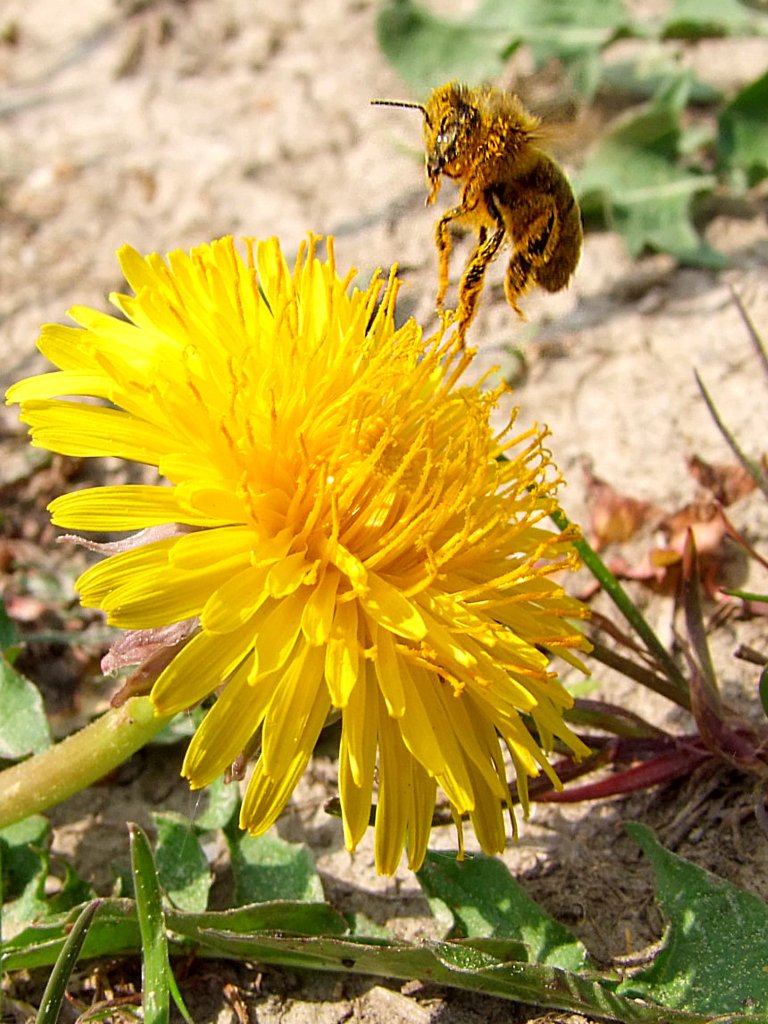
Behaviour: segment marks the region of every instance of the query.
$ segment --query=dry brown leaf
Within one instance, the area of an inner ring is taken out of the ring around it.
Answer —
[[[752,492],[756,486],[754,479],[740,463],[716,464],[709,463],[694,454],[688,460],[688,470],[700,486],[710,492],[713,498],[722,505],[726,507]]]
[[[660,514],[658,508],[651,503],[623,495],[606,482],[594,475],[590,466],[584,465],[587,489],[587,501],[590,517],[590,541],[595,550],[601,550],[609,544],[623,542],[632,537],[642,526],[659,518]]]

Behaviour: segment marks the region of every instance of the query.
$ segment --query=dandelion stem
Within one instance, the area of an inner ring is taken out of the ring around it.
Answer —
[[[111,710],[79,731],[37,755],[0,773],[0,827],[4,827],[35,813],[39,813],[59,803],[95,782],[116,768],[156,735],[171,719],[157,716],[148,697],[133,697],[122,707]]]

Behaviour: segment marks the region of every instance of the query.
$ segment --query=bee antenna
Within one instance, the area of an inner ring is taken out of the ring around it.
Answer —
[[[422,104],[416,102],[381,99],[375,99],[370,101],[372,105],[377,105],[417,109],[421,111],[424,116],[428,126],[431,127],[430,119],[427,113],[426,107]]]

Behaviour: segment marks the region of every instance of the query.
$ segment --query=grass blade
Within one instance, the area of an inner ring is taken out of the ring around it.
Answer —
[[[760,464],[751,459],[743,452],[736,439],[722,420],[712,398],[698,372],[694,370],[696,382],[703,399],[718,430],[738,461],[752,478],[759,489],[768,497],[768,479]]]
[[[131,843],[131,862],[143,955],[143,1004],[145,1024],[168,1024],[171,994],[183,1018],[191,1024],[191,1017],[183,1002],[170,967],[165,920],[161,892],[153,856],[147,837],[138,825],[131,823],[129,827]]]
[[[102,901],[92,900],[81,912],[59,954],[50,974],[41,1002],[36,1024],[54,1024],[58,1018],[68,982],[79,956],[93,918]]]
[[[679,668],[656,634],[631,599],[614,574],[609,570],[600,556],[584,538],[577,538],[572,542],[582,561],[614,603],[666,676],[670,684],[669,692],[664,695],[685,709],[691,706],[687,683]],[[564,530],[570,523],[564,513],[559,511],[551,516],[558,529]]]

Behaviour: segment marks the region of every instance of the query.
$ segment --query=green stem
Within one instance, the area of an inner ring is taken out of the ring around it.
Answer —
[[[156,717],[149,697],[132,697],[120,708],[111,709],[100,718],[48,749],[0,773],[0,828],[52,807],[97,781],[116,768],[150,740],[170,721],[170,717]]]
[[[650,689],[687,710],[691,712],[691,703],[688,691],[682,692],[671,683],[669,679],[645,668],[641,665],[627,658],[591,637],[592,648],[590,656],[604,665]]]

